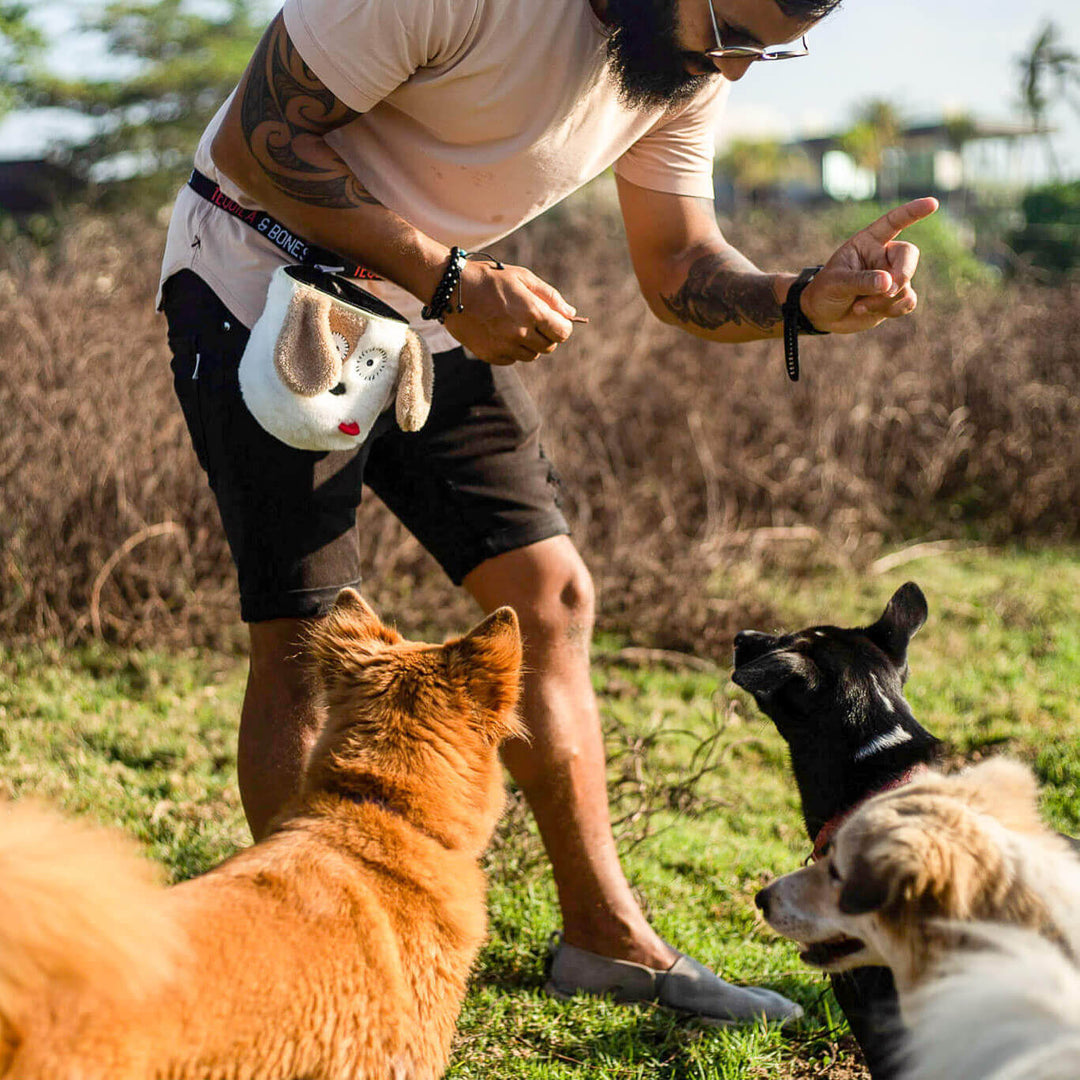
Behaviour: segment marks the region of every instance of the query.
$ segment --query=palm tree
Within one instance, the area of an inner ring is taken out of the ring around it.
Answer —
[[[28,22],[29,6],[24,3],[0,2],[0,115],[21,103],[27,67],[39,54],[45,41],[40,30]]]
[[[1052,133],[1046,122],[1052,101],[1065,100],[1080,114],[1080,56],[1064,45],[1060,31],[1053,22],[1047,22],[1036,36],[1028,52],[1016,59],[1021,75],[1021,97],[1024,109],[1033,124],[1042,134],[1051,169],[1055,177],[1060,177],[1060,169],[1050,137]]]
[[[888,149],[896,147],[899,142],[902,125],[900,114],[892,104],[883,100],[871,100],[859,107],[856,113],[854,126],[839,140],[840,149],[849,155],[859,167],[869,170],[874,173],[879,196],[883,195],[883,167]]]

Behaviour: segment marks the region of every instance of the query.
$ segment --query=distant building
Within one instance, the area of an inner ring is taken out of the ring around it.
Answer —
[[[999,193],[1015,193],[1039,181],[1040,148],[1047,131],[1026,123],[999,123],[959,119],[907,125],[900,132],[896,145],[884,149],[880,166],[875,172],[861,167],[843,148],[843,134],[801,139],[788,146],[807,155],[817,179],[815,195],[835,199],[865,198],[898,199],[933,194],[946,203]]]

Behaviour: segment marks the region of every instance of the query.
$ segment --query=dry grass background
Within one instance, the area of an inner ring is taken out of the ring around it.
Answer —
[[[601,627],[625,633],[634,643],[722,656],[734,629],[770,618],[741,598],[734,569],[775,559],[868,566],[888,544],[947,537],[1074,539],[1080,534],[1080,306],[1076,286],[982,288],[957,296],[924,274],[917,316],[864,335],[804,341],[804,379],[794,386],[785,377],[779,343],[709,347],[661,325],[647,312],[631,276],[617,219],[607,199],[592,193],[547,216],[498,248],[503,257],[531,266],[592,318],[559,353],[524,372],[547,416],[545,444],[564,481],[566,510],[599,586]],[[0,252],[0,630],[8,639],[57,638],[69,643],[98,636],[133,645],[178,642],[240,645],[231,565],[207,486],[191,452],[171,387],[163,318],[152,310],[164,228],[141,219],[74,217],[47,252],[16,241]],[[421,549],[372,498],[361,508],[369,596],[407,631],[455,628],[472,614]],[[791,268],[818,261],[838,242],[810,218],[759,215],[727,233],[764,268]]]

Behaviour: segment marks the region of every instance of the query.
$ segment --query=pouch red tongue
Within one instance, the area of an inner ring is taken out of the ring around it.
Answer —
[[[346,435],[355,436],[359,434],[360,430],[359,424],[355,421],[339,423],[339,430],[346,434]]]

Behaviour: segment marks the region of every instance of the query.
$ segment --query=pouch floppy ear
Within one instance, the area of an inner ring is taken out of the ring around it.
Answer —
[[[907,582],[896,591],[878,621],[866,629],[865,633],[898,665],[904,664],[908,645],[911,638],[925,623],[928,613],[927,601],[920,588],[913,582]]]
[[[291,391],[304,397],[313,397],[327,390],[340,380],[342,359],[333,339],[330,324],[331,297],[312,289],[298,287],[292,296],[275,345],[274,354],[275,367],[283,383]]]
[[[410,328],[406,333],[404,343],[400,354],[396,403],[396,420],[403,431],[414,432],[420,430],[427,420],[431,405],[433,385],[433,366],[430,350],[421,337]]]

